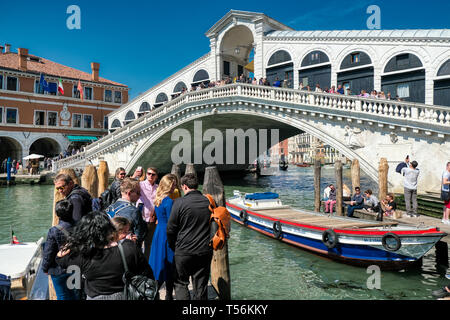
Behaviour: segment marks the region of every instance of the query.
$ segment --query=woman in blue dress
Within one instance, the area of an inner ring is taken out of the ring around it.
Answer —
[[[157,189],[155,200],[155,211],[157,218],[157,224],[155,232],[153,236],[152,244],[150,253],[149,264],[153,271],[155,278],[158,282],[160,288],[164,282],[166,285],[166,293],[165,300],[172,300],[173,282],[173,263],[174,253],[168,246],[166,230],[168,221],[172,207],[173,201],[170,196],[174,191],[177,186],[175,180],[172,175],[165,175],[161,180]]]

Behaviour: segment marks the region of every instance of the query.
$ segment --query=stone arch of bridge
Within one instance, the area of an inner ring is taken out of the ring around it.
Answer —
[[[243,127],[236,126],[236,121],[230,122],[229,128],[242,128],[244,131],[250,128],[254,128],[256,123],[261,123],[262,120],[267,120],[277,125],[280,130],[286,130],[291,132],[291,134],[280,135],[280,142],[285,139],[302,132],[305,132],[318,138],[325,143],[329,145],[351,160],[358,159],[361,168],[372,180],[377,181],[378,177],[378,169],[374,163],[358,154],[357,152],[335,137],[329,134],[327,128],[297,117],[292,117],[288,119],[279,116],[275,114],[261,113],[255,114],[255,111],[236,110],[228,111],[214,114],[214,123],[220,123],[220,115],[234,116],[236,120],[240,119],[241,123],[243,118],[247,126]],[[156,145],[159,139],[169,132],[196,120],[201,120],[212,115],[211,111],[202,113],[194,114],[184,119],[179,119],[174,123],[169,123],[161,127],[158,131],[154,133],[134,152],[132,157],[127,164],[126,170],[129,171],[136,166],[142,164],[138,161],[143,157],[147,150],[151,150],[152,146]],[[170,152],[162,152],[167,156],[171,167]],[[340,130],[346,130],[343,126]],[[162,145],[167,146],[167,142]]]

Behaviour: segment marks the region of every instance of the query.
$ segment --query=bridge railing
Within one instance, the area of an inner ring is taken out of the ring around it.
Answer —
[[[56,161],[55,171],[60,168],[82,163],[87,157],[92,155],[105,144],[109,144],[115,140],[138,130],[149,123],[155,123],[165,114],[181,107],[187,103],[234,96],[241,96],[291,104],[308,105],[330,110],[339,110],[360,115],[374,115],[380,119],[401,119],[412,120],[411,124],[418,123],[436,125],[445,129],[450,129],[450,107],[436,106],[410,102],[367,98],[352,96],[306,91],[301,90],[236,83],[228,85],[210,88],[186,93],[168,102],[164,106],[154,110],[87,146],[84,152]]]

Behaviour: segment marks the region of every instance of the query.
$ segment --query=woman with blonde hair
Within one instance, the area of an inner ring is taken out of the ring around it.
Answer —
[[[177,175],[173,174],[167,174],[166,176],[174,182],[175,186],[174,190],[169,196],[172,200],[176,200],[174,199],[181,197],[181,193],[180,191],[181,189],[179,179]]]
[[[174,252],[169,248],[166,231],[167,227],[167,223],[172,209],[173,201],[170,196],[174,191],[177,186],[176,176],[172,175],[165,175],[161,180],[157,189],[154,204],[158,223],[153,237],[149,261],[150,266],[153,271],[155,278],[158,282],[159,289],[164,282],[166,285],[166,295],[165,300],[172,300],[173,282],[172,276]]]

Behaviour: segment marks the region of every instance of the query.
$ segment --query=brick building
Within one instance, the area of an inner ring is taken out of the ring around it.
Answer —
[[[41,154],[47,157],[54,156],[68,149],[79,148],[84,144],[96,140],[107,133],[108,123],[108,114],[128,102],[128,87],[123,84],[105,79],[99,76],[100,64],[95,62],[91,63],[91,73],[87,73],[28,53],[28,49],[18,48],[17,52],[12,52],[10,45],[0,46],[0,158],[22,159],[26,155],[33,153]],[[40,77],[42,73],[48,85],[48,91],[43,91],[40,85]],[[77,87],[79,80],[83,88],[83,100]],[[57,91],[59,80],[61,80],[64,93]]]

